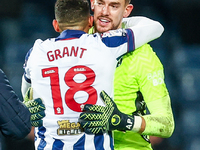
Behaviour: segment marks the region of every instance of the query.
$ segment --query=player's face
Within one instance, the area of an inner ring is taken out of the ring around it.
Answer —
[[[92,6],[92,8],[94,12],[94,16],[95,32],[101,32],[99,33],[105,32],[109,30],[112,30],[120,28],[123,17],[127,17],[130,13],[132,10],[132,8],[130,12],[128,12],[130,6],[129,5],[125,5],[125,0],[90,0],[93,1]]]

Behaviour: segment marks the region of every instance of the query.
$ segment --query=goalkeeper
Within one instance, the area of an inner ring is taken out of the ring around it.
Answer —
[[[163,66],[153,50],[147,43],[133,52],[127,54],[122,57],[117,68],[115,72],[114,87],[114,100],[118,108],[121,112],[133,122],[133,126],[127,125],[131,128],[126,128],[125,123],[118,126],[112,127],[106,126],[102,124],[102,128],[93,126],[92,125],[88,126],[84,122],[85,130],[89,132],[104,131],[105,129],[110,130],[115,129],[126,130],[126,133],[116,130],[114,130],[114,146],[115,150],[151,150],[152,148],[150,143],[149,136],[155,136],[165,138],[167,138],[171,136],[174,130],[174,122],[170,99],[169,94],[164,81],[164,71]],[[109,30],[124,27],[130,23],[128,21],[127,24],[122,24],[122,18],[125,22],[127,15],[123,15],[128,11],[130,12],[133,8],[130,3],[130,0],[121,0],[120,3],[123,3],[119,6],[125,6],[124,8],[120,8],[120,12],[116,13],[116,11],[111,11],[114,5],[113,9],[118,7],[117,3],[112,3],[108,0],[104,0],[103,4],[99,0],[91,0],[91,7],[94,12],[94,28],[90,30],[90,33],[97,32],[105,32]],[[151,114],[146,115],[146,105],[150,113]],[[90,123],[89,118],[85,119]],[[124,14],[121,16],[118,14]]]

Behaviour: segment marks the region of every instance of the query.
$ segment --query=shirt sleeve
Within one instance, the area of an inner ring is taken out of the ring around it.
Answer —
[[[160,37],[164,31],[164,27],[157,21],[144,17],[131,17],[127,18],[124,18],[123,20],[122,27],[128,29],[132,30],[132,31],[134,35],[135,45],[135,49],[136,49],[145,44],[151,41]]]
[[[30,112],[29,111],[23,103],[21,102],[11,86],[6,76],[2,70],[0,70],[0,113],[0,128],[2,133],[6,136],[10,137],[14,139],[21,139],[28,135],[31,130],[30,116]]]
[[[143,116],[143,119],[144,117],[146,123],[146,127],[143,133],[141,134],[148,135],[157,136],[165,138],[167,138],[171,136],[174,130],[174,120],[171,107],[171,103],[169,95],[155,101],[149,102],[148,101],[147,106],[151,114]]]
[[[136,54],[137,52],[137,57],[135,61],[135,65],[137,66],[134,74],[137,74],[137,80],[139,84],[138,83],[140,92],[141,91],[148,108],[150,115],[147,115],[143,116],[145,120],[146,124],[146,128],[142,134],[163,137],[170,137],[172,134],[174,130],[174,121],[171,107],[171,103],[169,94],[164,81],[164,71],[163,66],[159,59],[155,53],[149,45],[145,45],[140,51],[135,51]]]

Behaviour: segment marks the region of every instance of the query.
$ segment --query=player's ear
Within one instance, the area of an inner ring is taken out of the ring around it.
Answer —
[[[95,0],[90,0],[91,6],[91,10],[94,11],[94,6]]]
[[[56,19],[54,19],[52,23],[55,31],[57,32],[61,32],[60,28],[59,27],[58,23]]]
[[[125,9],[123,17],[125,18],[129,16],[134,7],[132,4],[128,4]]]
[[[94,17],[91,15],[89,18],[89,27],[91,28],[93,25]]]

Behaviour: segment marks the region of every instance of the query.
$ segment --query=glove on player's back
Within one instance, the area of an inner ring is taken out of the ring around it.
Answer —
[[[34,99],[33,98],[33,91],[31,87],[30,87],[26,93],[25,98],[24,96],[24,100],[23,102],[29,110],[31,114],[31,119],[30,117],[31,125],[35,127],[39,127],[43,125],[43,120],[41,119],[45,117],[45,107],[40,98]]]
[[[89,134],[97,134],[102,133],[106,131],[109,131],[117,129],[118,130],[123,130],[123,131],[132,129],[134,124],[134,116],[128,115],[125,114],[119,111],[116,105],[113,100],[109,97],[105,91],[101,91],[100,95],[102,99],[105,103],[106,105],[105,107],[103,106],[86,104],[83,109],[84,112],[80,114],[80,119],[79,121],[81,125],[81,127],[83,127],[85,132]]]

